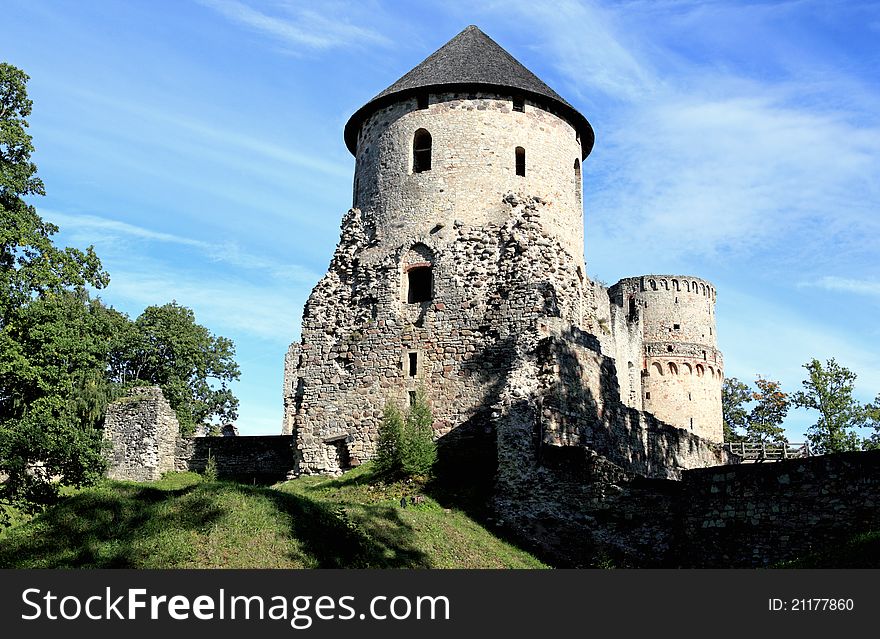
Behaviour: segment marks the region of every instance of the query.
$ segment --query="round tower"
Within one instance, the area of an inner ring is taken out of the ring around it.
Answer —
[[[581,164],[593,146],[593,132],[586,118],[475,26],[469,27],[357,111],[345,126],[345,142],[356,159],[352,205],[362,211],[366,227],[379,245],[391,250],[415,236],[425,236],[433,229],[451,226],[455,221],[474,226],[503,222],[510,209],[503,199],[510,192],[538,197],[546,203],[541,219],[546,231],[556,236],[575,260],[583,260],[583,222]]]
[[[642,370],[642,408],[664,421],[712,441],[721,442],[723,438],[721,406],[721,389],[723,377],[723,359],[717,347],[715,324],[716,287],[704,280],[684,275],[647,275],[622,280],[619,285],[629,317],[641,321],[644,359]]]

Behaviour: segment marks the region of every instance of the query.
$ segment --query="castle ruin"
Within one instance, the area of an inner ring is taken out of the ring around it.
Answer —
[[[533,459],[546,447],[590,449],[639,473],[674,478],[679,469],[721,463],[721,413],[722,357],[716,346],[713,285],[692,276],[648,275],[624,279],[608,289],[586,277],[581,166],[593,147],[595,133],[585,117],[474,25],[469,27],[361,108],[348,120],[343,137],[356,160],[352,207],[343,218],[340,239],[328,271],[313,290],[304,308],[301,340],[292,344],[285,359],[283,433],[294,436],[296,472],[336,474],[373,456],[383,407],[389,399],[405,405],[420,386],[426,390],[435,418],[435,433],[441,439],[459,429],[492,432],[499,460],[522,467],[514,450],[523,445]]]

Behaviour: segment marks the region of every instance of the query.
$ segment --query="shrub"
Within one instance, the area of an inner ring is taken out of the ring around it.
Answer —
[[[378,474],[412,476],[429,474],[436,460],[437,455],[432,426],[433,418],[424,389],[419,389],[414,400],[405,417],[396,403],[392,399],[386,402],[379,430],[375,463]]]
[[[212,482],[216,481],[218,477],[218,471],[216,461],[209,449],[207,462],[205,468],[203,472],[203,476],[207,481]]]
[[[437,453],[432,425],[433,417],[424,389],[420,388],[417,392],[415,399],[407,414],[401,445],[401,462],[403,475],[409,476],[429,474],[437,458]]]

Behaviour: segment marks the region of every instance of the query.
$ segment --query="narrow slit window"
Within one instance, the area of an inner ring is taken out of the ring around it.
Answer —
[[[645,398],[647,399],[651,399],[651,394],[650,392],[646,392],[645,394]]]
[[[513,111],[518,112],[524,112],[525,100],[522,96],[513,96]]]
[[[580,161],[577,159],[575,159],[574,164],[575,183],[576,189],[576,193],[579,200],[581,197],[582,182]]]
[[[424,129],[420,129],[415,132],[413,143],[413,172],[418,173],[430,170],[432,162],[432,139],[430,133]]]
[[[417,105],[419,110],[423,110],[428,108],[428,93],[422,93],[418,95],[417,101]]]
[[[418,354],[415,352],[410,352],[408,355],[408,371],[409,377],[416,377],[418,373]]]
[[[410,390],[408,393],[409,401],[409,405],[411,406],[415,405],[416,401],[416,391]]]
[[[432,270],[430,266],[411,268],[407,273],[407,303],[418,303],[430,301],[433,297],[432,290]]]
[[[525,149],[522,147],[516,147],[515,153],[516,175],[519,176],[526,176],[526,166]]]

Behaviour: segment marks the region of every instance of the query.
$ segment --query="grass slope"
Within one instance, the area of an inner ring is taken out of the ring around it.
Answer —
[[[429,498],[422,503],[400,508],[400,496],[415,494],[417,484],[385,484],[373,482],[367,465],[336,479],[306,477],[271,488],[250,486],[229,482],[208,482],[193,473],[172,474],[155,483],[106,482],[69,496],[33,520],[0,533],[0,568],[397,568],[533,568],[546,566],[530,555],[501,540],[461,512],[443,508]]]

